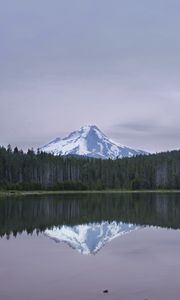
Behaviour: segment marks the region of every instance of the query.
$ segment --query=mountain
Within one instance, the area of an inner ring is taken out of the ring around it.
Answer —
[[[105,244],[109,242],[115,238],[140,228],[141,227],[131,224],[126,224],[121,222],[117,223],[116,221],[110,222],[105,221],[101,223],[92,223],[74,226],[72,227],[64,225],[60,227],[55,227],[51,230],[46,230],[44,234],[57,242],[64,242],[74,249],[75,249],[82,254],[86,255],[91,254],[96,254]]]
[[[140,150],[133,149],[119,144],[115,142],[110,139],[104,134],[94,125],[90,125],[82,127],[78,130],[71,133],[66,137],[62,139],[61,138],[57,138],[51,142],[44,146],[40,148],[40,152],[41,151],[49,153],[56,155],[61,155],[65,156],[70,155],[78,155],[88,157],[98,158],[105,159],[113,159],[147,154],[147,152]]]

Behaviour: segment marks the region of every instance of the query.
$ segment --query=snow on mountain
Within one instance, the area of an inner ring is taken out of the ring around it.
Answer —
[[[66,137],[62,139],[61,138],[57,138],[51,142],[44,146],[40,148],[40,152],[41,151],[49,153],[56,155],[64,155],[62,156],[71,155],[79,155],[87,157],[99,158],[104,159],[113,159],[126,157],[130,157],[134,156],[147,154],[147,152],[140,150],[133,149],[119,144],[110,139],[104,134],[94,125],[89,125],[80,128],[80,129],[71,133]]]
[[[46,230],[44,234],[57,242],[64,242],[74,249],[75,249],[82,254],[87,255],[92,254],[96,254],[105,244],[109,242],[115,238],[125,234],[131,232],[140,228],[141,227],[131,224],[126,224],[121,222],[117,223],[116,221],[110,222],[105,221],[101,223],[92,223],[74,226],[72,227],[64,225],[60,227],[55,227],[51,230]]]

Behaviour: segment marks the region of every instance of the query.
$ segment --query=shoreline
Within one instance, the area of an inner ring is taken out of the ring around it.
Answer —
[[[117,193],[121,194],[126,193],[126,194],[130,193],[137,193],[141,194],[146,193],[180,193],[180,190],[83,190],[85,191],[77,190],[72,190],[66,191],[68,190],[56,191],[45,190],[23,191],[13,190],[5,191],[1,190],[3,191],[0,191],[0,197],[22,196],[35,195],[35,196],[42,195],[53,195],[72,194],[113,194]]]

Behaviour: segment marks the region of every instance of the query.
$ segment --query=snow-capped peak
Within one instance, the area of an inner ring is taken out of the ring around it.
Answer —
[[[145,151],[137,150],[118,144],[120,143],[115,142],[107,137],[96,125],[87,125],[82,127],[78,130],[71,133],[66,137],[62,139],[61,138],[57,138],[51,142],[40,149],[41,151],[49,153],[56,155],[64,155],[62,156],[71,155],[78,155],[90,157],[106,159],[110,158],[113,159],[125,157],[129,157],[138,155],[143,154],[147,154]]]
[[[121,222],[117,223],[116,221],[110,222],[105,221],[101,223],[92,223],[74,226],[72,227],[64,225],[60,227],[55,227],[51,230],[46,230],[44,234],[57,242],[64,242],[74,249],[75,249],[82,254],[86,255],[91,254],[96,254],[105,244],[109,242],[115,238],[135,230],[141,227],[131,224],[126,224]]]

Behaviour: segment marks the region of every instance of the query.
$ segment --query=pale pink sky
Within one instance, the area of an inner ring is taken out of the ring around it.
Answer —
[[[101,0],[97,1],[87,0],[56,0],[52,1],[44,0],[34,1],[9,0],[1,2],[0,20],[0,145],[6,145],[10,143],[24,149],[28,147],[38,147],[58,136],[62,137],[66,134],[86,124],[95,124],[109,136],[122,144],[151,151],[157,151],[180,148],[180,89],[179,85],[180,75],[180,42],[178,28],[180,28],[180,2],[176,0],[153,0],[149,1],[119,0]]]

